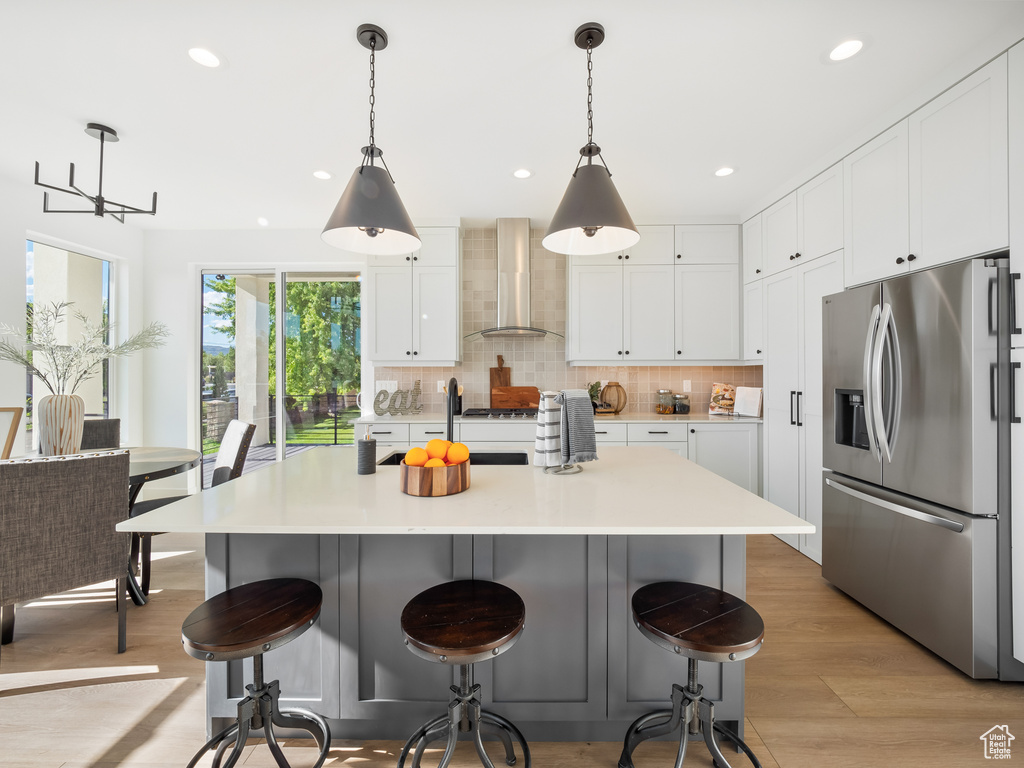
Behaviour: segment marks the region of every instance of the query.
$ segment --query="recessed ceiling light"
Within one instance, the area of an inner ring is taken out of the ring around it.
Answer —
[[[832,61],[839,61],[847,59],[855,55],[862,49],[863,45],[862,41],[858,40],[848,40],[838,45],[830,52],[829,57]]]
[[[191,48],[188,52],[190,58],[197,63],[205,67],[214,68],[220,66],[220,59],[209,50],[202,48]]]
[[[262,227],[266,227],[269,226],[269,222],[267,218],[263,217],[259,217],[257,220],[258,225]]]
[[[524,168],[520,168],[513,172],[513,177],[520,179],[524,179],[529,178],[533,173],[529,170]]]
[[[730,175],[734,172],[734,169],[729,167],[723,167],[714,172],[717,177],[722,177]]]
[[[318,179],[324,180],[328,180],[332,178],[332,176],[329,172],[322,170],[318,170],[313,172],[313,176]]]

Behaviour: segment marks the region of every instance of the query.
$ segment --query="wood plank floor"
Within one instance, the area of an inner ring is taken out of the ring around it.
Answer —
[[[921,766],[936,768],[988,765],[980,736],[995,725],[1007,725],[1020,746],[1010,748],[1024,761],[1024,684],[972,681],[823,581],[818,567],[773,537],[748,538],[748,600],[763,616],[767,629],[763,650],[747,662],[747,740],[766,768]],[[155,538],[154,595],[148,607],[128,609],[128,653],[116,654],[116,624],[110,584],[56,596],[19,609],[14,643],[0,651],[0,764],[5,768],[104,768],[108,766],[183,767],[204,739],[204,666],[180,651],[180,622],[203,598],[202,537],[168,534]],[[607,741],[587,743],[532,743],[536,768],[615,768],[623,734],[609,732]],[[400,743],[335,740],[327,765],[355,768],[393,768]],[[676,745],[647,742],[636,752],[636,768],[670,768]],[[254,740],[241,763],[250,768],[275,765],[267,749]],[[308,741],[286,745],[295,768],[313,763]],[[460,743],[453,767],[476,768],[479,764],[471,745]],[[711,759],[702,745],[693,743],[687,755],[686,766],[711,766]],[[730,753],[734,768],[747,763]]]

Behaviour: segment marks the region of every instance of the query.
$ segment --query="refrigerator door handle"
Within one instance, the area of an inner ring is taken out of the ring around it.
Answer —
[[[1016,396],[1017,372],[1021,367],[1021,362],[1011,362],[1010,405],[1010,419],[1011,423],[1021,423],[1021,417],[1016,414]]]
[[[796,426],[797,422],[795,414],[794,401],[796,395],[796,391],[790,391],[790,424]]]
[[[880,306],[876,304],[872,309],[865,342],[863,365],[865,427],[867,432],[870,452],[880,462],[881,455],[875,431],[875,425],[873,413],[874,405],[872,390],[873,385],[871,361],[873,356],[874,342],[880,316]]]
[[[797,391],[796,396],[796,426],[803,426],[802,411],[802,403],[803,391]]]
[[[901,409],[903,389],[903,380],[902,361],[898,335],[894,317],[890,305],[886,304],[885,308],[887,312],[883,312],[883,317],[887,317],[887,326],[891,332],[888,337],[891,341],[894,366],[894,391],[891,406],[891,435],[887,434],[886,439],[887,454],[890,464],[897,444],[901,419]]]
[[[885,336],[891,312],[891,305],[887,304],[881,310],[881,317],[875,329],[871,362],[871,376],[870,380],[871,398],[871,409],[869,417],[873,423],[880,456],[885,456],[886,460],[891,462],[892,456],[885,429],[883,409],[883,382],[882,378],[883,364],[883,356],[885,345]]]
[[[1017,282],[1021,277],[1021,273],[1010,273],[1010,305],[1009,303],[1010,315],[1011,335],[1021,334],[1022,330],[1017,324],[1016,302],[1017,294],[1016,290]]]
[[[825,477],[825,484],[834,489],[857,499],[902,515],[930,524],[945,528],[958,533],[964,532],[964,524],[903,505],[888,501],[848,486],[830,477]]]

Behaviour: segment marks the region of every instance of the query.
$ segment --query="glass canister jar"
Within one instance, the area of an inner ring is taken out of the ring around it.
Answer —
[[[674,414],[688,414],[690,411],[690,399],[688,394],[676,394],[673,396],[674,404]]]
[[[657,391],[655,411],[659,414],[674,414],[674,401],[672,391],[667,389],[661,389]]]

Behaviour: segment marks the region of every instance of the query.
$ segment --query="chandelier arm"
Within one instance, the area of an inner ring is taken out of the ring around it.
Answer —
[[[77,194],[95,204],[100,198],[99,196],[94,197],[89,195],[85,192],[76,186],[72,184],[71,186],[71,190],[63,190],[70,194],[72,193]]]

